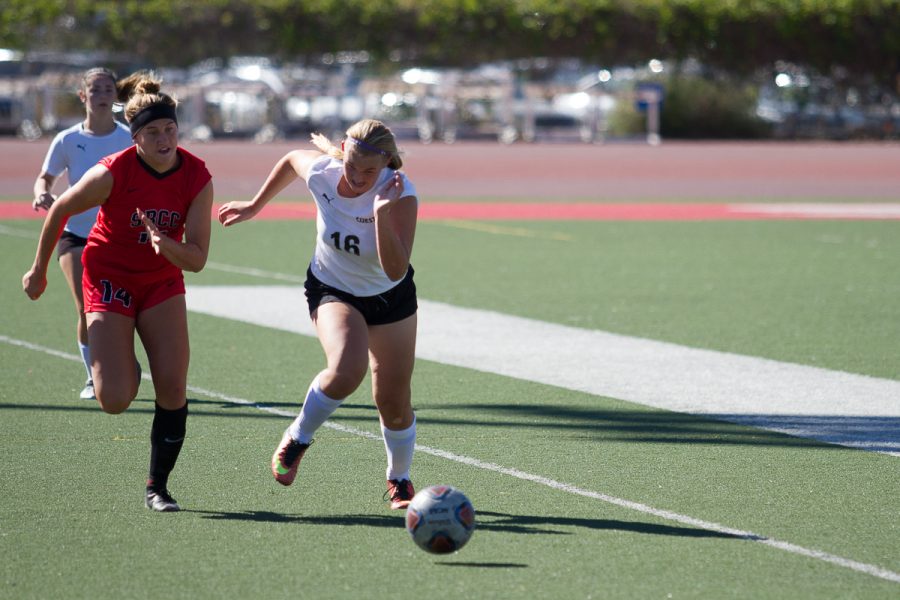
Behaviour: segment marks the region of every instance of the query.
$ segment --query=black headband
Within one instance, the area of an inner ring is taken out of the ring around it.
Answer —
[[[129,123],[132,138],[145,126],[152,121],[159,119],[171,119],[177,124],[176,108],[169,104],[162,102],[156,102],[139,111]]]

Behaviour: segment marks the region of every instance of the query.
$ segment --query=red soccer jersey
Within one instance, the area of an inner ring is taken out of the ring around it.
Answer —
[[[114,183],[107,201],[101,206],[96,223],[90,233],[83,255],[83,262],[107,270],[144,275],[153,280],[179,275],[182,271],[162,256],[155,253],[145,229],[137,214],[137,208],[141,208],[164,234],[180,242],[183,237],[185,221],[191,202],[212,178],[203,161],[182,148],[176,148],[181,159],[179,167],[165,173],[157,173],[138,158],[136,145],[104,158],[100,162],[113,176]]]

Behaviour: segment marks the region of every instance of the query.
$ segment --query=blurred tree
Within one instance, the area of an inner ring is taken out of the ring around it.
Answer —
[[[427,65],[461,65],[534,56],[577,57],[599,64],[629,64],[653,58],[693,59],[742,74],[781,60],[805,64],[826,73],[837,67],[862,78],[873,77],[892,86],[900,70],[900,0],[301,0],[2,0],[0,7],[0,46],[24,50],[59,50],[92,49],[131,53],[150,64],[181,66],[206,58],[260,53],[290,59],[313,58],[328,52],[365,50],[376,64],[401,61]]]

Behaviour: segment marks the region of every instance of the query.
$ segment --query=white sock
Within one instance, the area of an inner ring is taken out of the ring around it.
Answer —
[[[289,428],[291,437],[298,442],[306,444],[310,443],[316,430],[323,424],[340,405],[343,400],[334,400],[323,393],[319,385],[318,376],[313,381],[308,390],[302,409]]]
[[[87,379],[92,381],[91,363],[89,346],[85,344],[79,342],[79,348],[87,374]]]
[[[384,440],[388,462],[386,476],[387,480],[409,480],[416,438],[416,422],[414,417],[413,423],[409,428],[402,430],[390,430],[382,424],[381,428]]]

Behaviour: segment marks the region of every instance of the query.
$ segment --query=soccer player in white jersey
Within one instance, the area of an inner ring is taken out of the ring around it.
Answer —
[[[113,105],[117,97],[117,77],[111,70],[104,68],[92,68],[83,75],[78,92],[81,102],[85,105],[86,117],[83,121],[58,133],[51,144],[33,188],[34,197],[32,205],[35,211],[41,209],[48,210],[56,198],[52,192],[54,185],[65,171],[69,186],[74,186],[88,170],[104,157],[134,145],[128,127],[114,119]],[[70,288],[78,315],[76,336],[87,374],[87,381],[79,396],[83,399],[95,399],[91,368],[91,362],[82,291],[82,254],[89,233],[96,219],[99,206],[69,218],[57,245],[58,261]]]
[[[418,202],[414,186],[400,170],[402,163],[393,134],[382,122],[366,119],[351,125],[339,149],[323,136],[314,133],[312,141],[318,150],[293,150],[278,161],[253,200],[229,202],[220,208],[218,218],[225,227],[253,218],[273,198],[299,176],[304,179],[317,207],[317,238],[305,285],[310,314],[326,357],[326,367],[312,380],[299,415],[285,432],[272,458],[272,474],[283,486],[292,484],[300,461],[313,439],[313,434],[358,386],[371,366],[374,402],[378,409],[387,457],[387,496],[393,509],[405,509],[415,493],[409,477],[417,431],[411,400],[411,379],[414,365],[417,322],[417,298],[410,261],[416,226]]]

